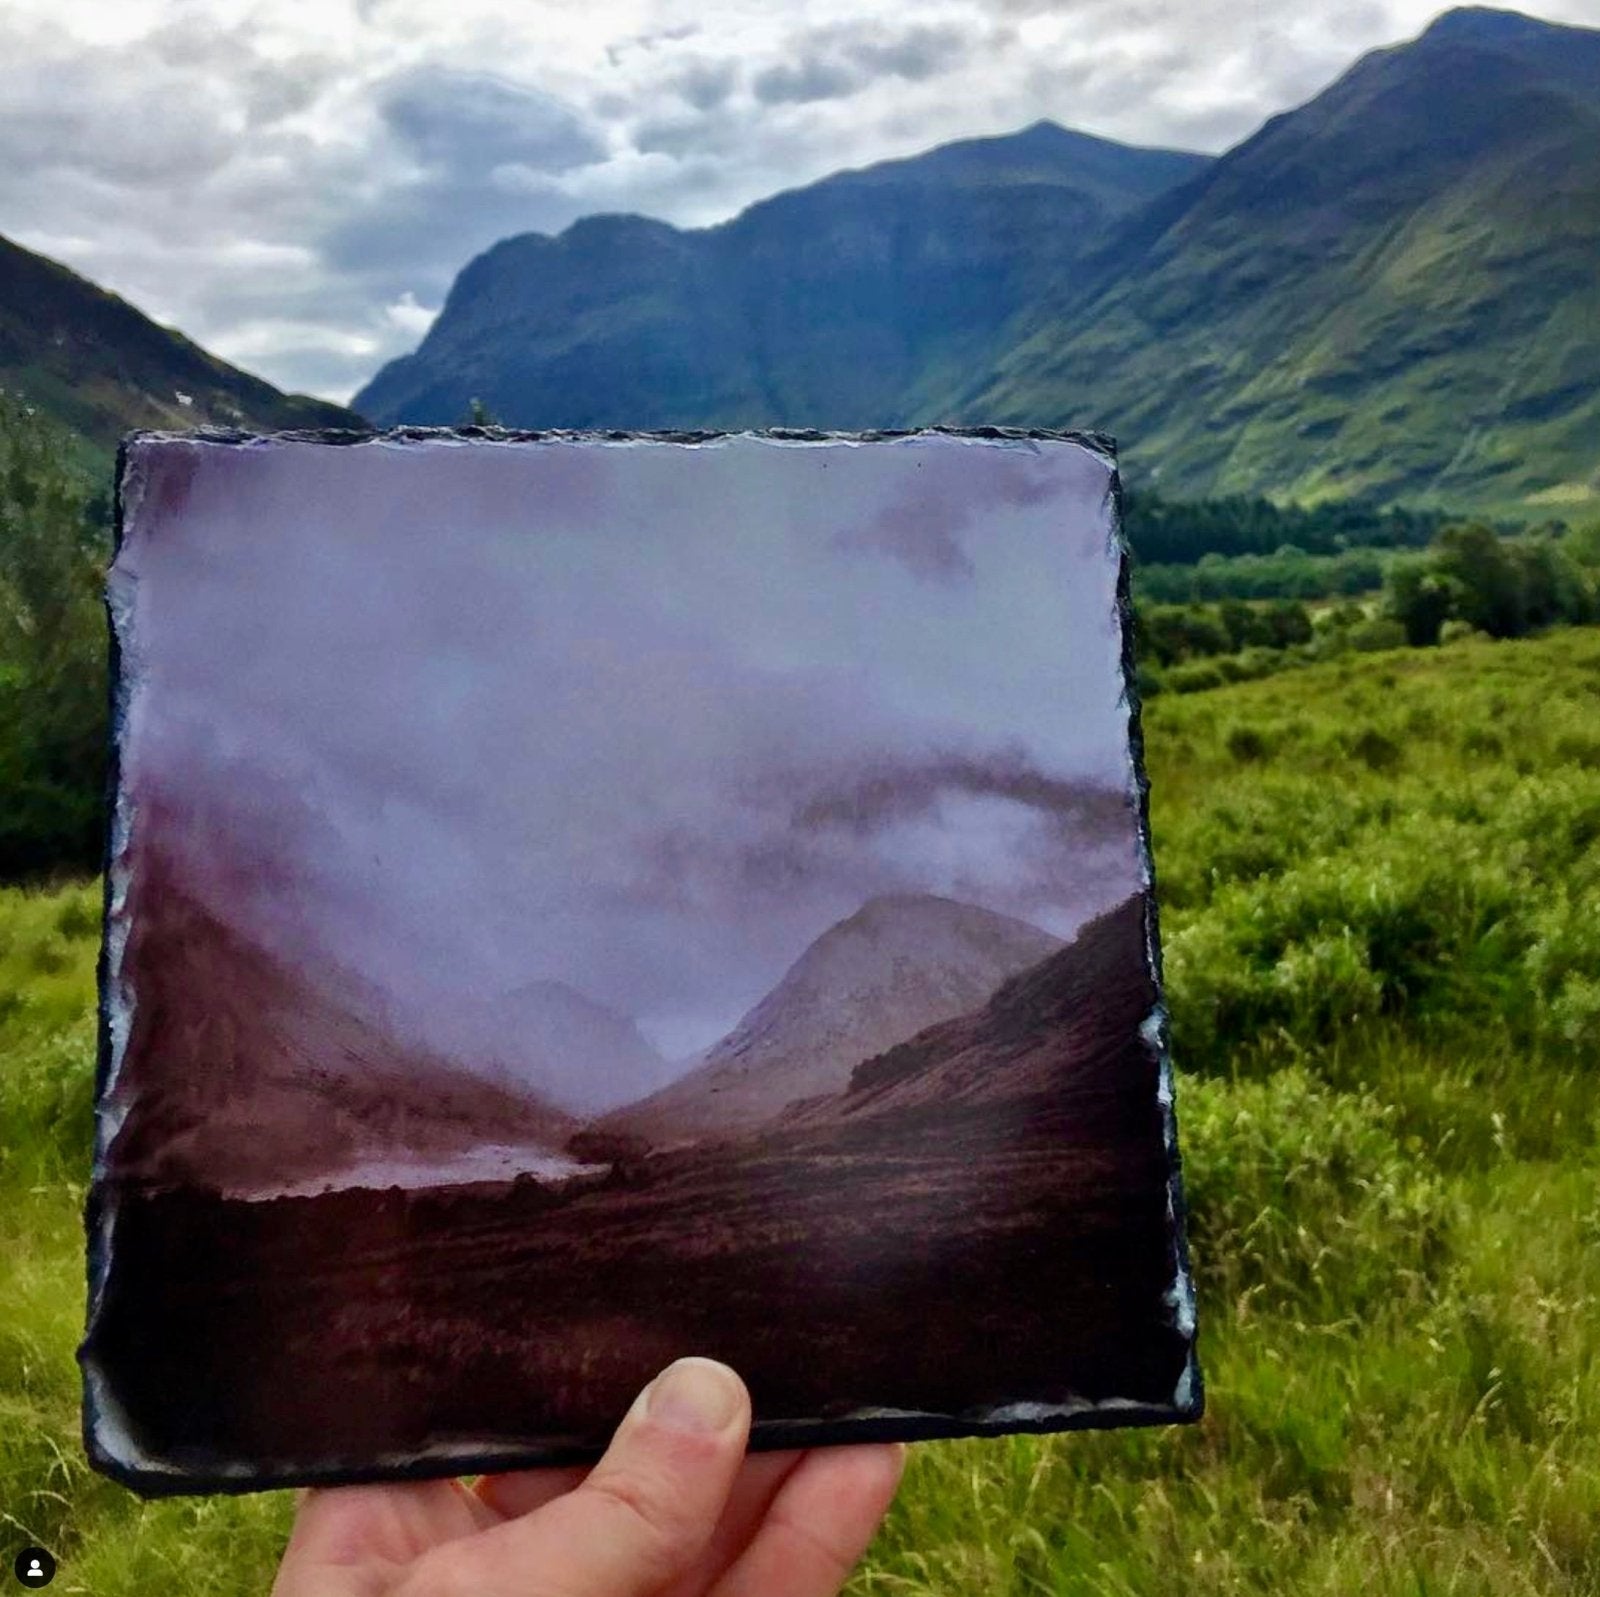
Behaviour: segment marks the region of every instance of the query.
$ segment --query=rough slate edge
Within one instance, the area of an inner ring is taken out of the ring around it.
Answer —
[[[1116,604],[1122,639],[1121,673],[1128,712],[1128,755],[1135,786],[1140,861],[1146,880],[1146,954],[1159,996],[1147,1030],[1157,1054],[1168,1171],[1168,1213],[1175,1275],[1166,1295],[1172,1322],[1187,1342],[1187,1355],[1170,1407],[1112,1400],[1078,1407],[1023,1402],[987,1410],[1048,1410],[1002,1418],[893,1411],[830,1420],[759,1422],[752,1428],[750,1451],[893,1441],[923,1441],[1189,1423],[1200,1420],[1204,1407],[1173,1088],[1142,725],[1134,652],[1130,554],[1124,531],[1124,494],[1114,439],[1099,432],[1003,427],[936,427],[845,432],[793,429],[639,431],[566,429],[522,430],[470,426],[455,428],[402,427],[380,432],[345,429],[293,430],[264,434],[212,427],[182,432],[140,430],[125,435],[117,455],[113,559],[122,551],[127,511],[125,488],[130,446],[148,439],[238,445],[284,442],[347,445],[443,441],[705,443],[741,437],[800,443],[867,443],[921,436],[1076,443],[1110,466],[1111,535],[1118,553]],[[99,1440],[101,1416],[92,1348],[98,1309],[109,1274],[114,1207],[103,1202],[97,1177],[101,1158],[99,1108],[112,1065],[110,936],[105,935],[98,960],[98,1037],[95,1090],[96,1160],[86,1202],[88,1300],[86,1334],[77,1355],[83,1374],[83,1437],[91,1466],[146,1498],[415,1480],[594,1462],[603,1447],[574,1445],[437,1452],[358,1466],[331,1466],[269,1471],[241,1463],[215,1472],[130,1465],[111,1454]],[[113,866],[119,838],[120,753],[124,720],[123,650],[114,607],[108,592],[110,733],[103,874],[104,927],[110,932],[114,893]]]

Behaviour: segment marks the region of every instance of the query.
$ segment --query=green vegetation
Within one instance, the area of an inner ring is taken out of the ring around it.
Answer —
[[[1138,564],[1136,580],[1141,598],[1160,603],[1189,603],[1220,600],[1311,599],[1333,596],[1352,596],[1380,589],[1393,554],[1387,549],[1357,547],[1335,555],[1311,555],[1290,544],[1268,555],[1204,556],[1194,564]]]
[[[41,873],[60,865],[90,870],[99,860],[106,753],[106,630],[100,595],[107,544],[103,521],[72,464],[72,446],[62,433],[13,397],[0,393],[0,879]]]
[[[1348,653],[1431,646],[1472,636],[1521,637],[1554,625],[1588,623],[1600,616],[1600,529],[1583,528],[1563,537],[1561,527],[1505,538],[1483,523],[1444,523],[1425,552],[1360,550],[1319,562],[1324,575],[1351,578],[1369,558],[1383,577],[1383,597],[1361,602],[1330,589],[1325,596],[1336,601],[1312,609],[1299,599],[1224,597],[1219,603],[1151,604],[1152,572],[1162,579],[1153,586],[1171,592],[1174,577],[1187,572],[1193,592],[1207,575],[1213,592],[1278,587],[1262,571],[1297,571],[1297,581],[1309,579],[1312,558],[1287,550],[1277,556],[1203,560],[1192,568],[1135,566],[1140,677],[1144,694],[1200,691]]]
[[[1437,642],[1449,624],[1497,638],[1518,637],[1559,622],[1586,623],[1600,614],[1595,575],[1583,568],[1593,549],[1587,532],[1574,542],[1577,558],[1563,543],[1541,535],[1503,541],[1484,525],[1467,523],[1449,526],[1440,533],[1425,556],[1395,561],[1387,576],[1387,612],[1402,625],[1407,643],[1426,646]]]
[[[1134,474],[1159,469],[1161,490],[1183,497],[1251,492],[1309,502],[1348,497],[1440,504],[1535,519],[1545,514],[1594,513],[1600,492],[1595,445],[1600,419],[1600,277],[1593,267],[1600,235],[1600,33],[1474,7],[1445,14],[1416,42],[1364,55],[1334,85],[1221,156],[1203,179],[1152,203],[1106,255],[1090,289],[1041,302],[988,383],[963,395],[963,414],[1022,423],[1091,421],[1128,441]]]
[[[1379,507],[1358,501],[1325,503],[1313,506],[1276,504],[1262,497],[1236,496],[1179,502],[1142,488],[1127,495],[1124,518],[1127,537],[1143,569],[1161,565],[1196,565],[1215,572],[1224,561],[1249,556],[1275,561],[1287,581],[1309,556],[1337,557],[1347,553],[1422,546],[1430,542],[1450,518],[1438,512]],[[1310,592],[1234,593],[1195,593],[1196,598],[1251,597],[1311,597],[1340,590],[1320,585]],[[1261,567],[1241,566],[1233,569],[1260,573]]]
[[[1600,890],[1600,632],[1572,628],[1536,640],[1345,656],[1287,674],[1150,705],[1145,716],[1209,1414],[1192,1429],[918,1447],[904,1493],[855,1588],[862,1594],[1318,1594],[1580,1594],[1600,1589]],[[98,891],[88,885],[0,896],[0,1450],[0,1498],[12,1527],[63,1553],[65,1591],[263,1594],[291,1512],[288,1495],[144,1505],[87,1471],[78,1443],[74,1347],[82,1316],[80,1208],[87,1171]]]

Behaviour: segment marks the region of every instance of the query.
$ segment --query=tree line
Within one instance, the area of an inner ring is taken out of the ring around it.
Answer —
[[[1271,556],[1287,549],[1303,555],[1334,556],[1352,549],[1394,549],[1425,547],[1453,518],[1440,511],[1376,506],[1359,500],[1322,503],[1315,506],[1280,506],[1265,498],[1241,496],[1186,502],[1172,501],[1145,487],[1125,494],[1123,519],[1127,538],[1141,563],[1153,565],[1196,565],[1206,557]]]

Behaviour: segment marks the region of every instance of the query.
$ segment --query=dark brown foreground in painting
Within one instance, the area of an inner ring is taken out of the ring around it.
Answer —
[[[759,1420],[813,1420],[873,1407],[973,1417],[992,1404],[1114,1397],[1168,1407],[1187,1355],[1163,1298],[1174,1270],[1154,1055],[1137,1033],[1154,993],[1125,963],[1143,920],[1136,901],[1113,926],[1120,978],[1082,1007],[1064,968],[1017,978],[982,1013],[923,1034],[916,1055],[894,1050],[848,1094],[763,1135],[646,1158],[554,1188],[525,1181],[416,1192],[362,1191],[248,1203],[181,1191],[121,1195],[109,1289],[90,1344],[146,1450],[205,1475],[238,1458],[279,1479],[450,1443],[565,1448],[600,1441],[647,1378],[674,1356],[693,1352],[727,1359],[751,1382]],[[927,1072],[954,1072],[933,1102],[896,1094]],[[1072,1023],[1042,1026],[1057,1003],[1071,1003]]]

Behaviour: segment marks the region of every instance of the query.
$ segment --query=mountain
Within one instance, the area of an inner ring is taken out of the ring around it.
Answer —
[[[559,981],[539,980],[516,990],[498,1002],[489,1020],[500,1045],[487,1051],[500,1060],[503,1074],[518,1086],[574,1114],[591,1114],[646,1096],[671,1079],[675,1069],[641,1035],[632,1021]]]
[[[1582,501],[1600,491],[1600,32],[1484,9],[1445,14],[1416,42],[1368,55],[1309,105],[1278,118],[1131,223],[1095,263],[1096,287],[1029,312],[999,370],[955,402],[965,415],[1042,424],[1093,421],[1125,439],[1129,458],[1170,493],[1195,496],[1253,490],[1302,499],[1352,495],[1513,509]]]
[[[421,349],[384,369],[356,402],[381,421],[454,421],[476,395],[506,424],[650,427],[785,424],[843,427],[952,422],[1102,427],[1121,438],[1131,474],[1175,497],[1262,493],[1309,502],[1351,496],[1512,514],[1558,513],[1600,500],[1600,33],[1488,9],[1450,11],[1414,41],[1370,54],[1304,107],[1282,114],[1218,160],[1109,145],[1046,123],[1007,138],[961,143],[771,198],[721,227],[689,233],[639,217],[588,217],[557,238],[529,236],[498,244],[464,270]]]
[[[476,397],[505,424],[634,427],[796,425],[871,427],[913,420],[994,358],[996,340],[1018,309],[1073,278],[1085,253],[1121,217],[1206,165],[1204,156],[1123,146],[1042,122],[1010,137],[962,141],[917,157],[836,175],[754,205],[725,225],[688,231],[632,214],[586,217],[555,238],[531,234],[503,241],[465,267],[419,350],[386,366],[354,401],[377,422],[457,422]]]
[[[845,1089],[857,1064],[934,1023],[979,1007],[1009,975],[1038,963],[1060,946],[1060,940],[1029,924],[974,906],[927,894],[877,897],[815,939],[780,981],[690,1073],[653,1096],[608,1118],[610,1127],[661,1141],[749,1127],[777,1116],[791,1101]]]
[[[931,1108],[946,1112],[956,1105],[1019,1104],[1071,1090],[1075,1077],[1097,1082],[1114,1097],[1118,1086],[1113,1066],[1152,1011],[1158,999],[1146,948],[1146,896],[1137,894],[1085,925],[1070,943],[1002,984],[981,1007],[933,1026],[855,1067],[845,1092],[796,1104],[782,1118],[789,1127],[836,1125],[880,1115]]]
[[[138,864],[135,907],[120,973],[134,995],[130,1039],[109,1108],[120,1126],[108,1152],[112,1175],[140,1185],[196,1185],[249,1195],[264,1195],[373,1167],[401,1167],[457,1158],[485,1145],[517,1144],[552,1161],[576,1123],[532,1094],[481,1078],[388,1031],[377,999],[323,969],[319,985],[246,939],[191,896],[177,874],[147,851]]]
[[[17,392],[86,441],[90,452],[105,461],[124,432],[136,428],[186,428],[209,423],[266,430],[301,427],[361,427],[361,419],[342,407],[303,396],[289,396],[211,355],[179,333],[158,325],[126,302],[58,264],[0,237],[0,388]]]

